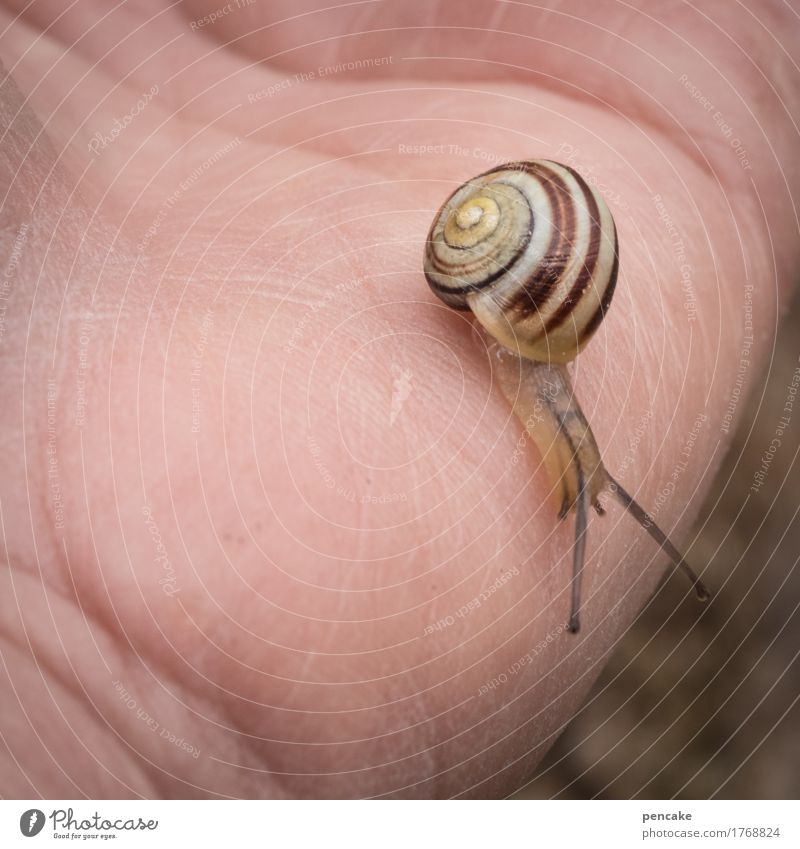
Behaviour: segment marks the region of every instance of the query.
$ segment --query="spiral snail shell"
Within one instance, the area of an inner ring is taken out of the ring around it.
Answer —
[[[610,306],[618,274],[618,240],[614,220],[605,202],[573,168],[548,160],[517,161],[493,168],[455,189],[436,215],[425,243],[424,272],[431,289],[447,306],[472,312],[491,339],[492,361],[500,388],[541,453],[562,518],[572,509],[577,513],[573,557],[572,602],[568,631],[579,631],[580,594],[589,507],[604,515],[599,495],[607,488],[691,580],[700,599],[708,599],[708,591],[653,519],[606,470],[591,429],[577,401],[566,366],[590,340]]]
[[[618,242],[613,218],[603,199],[571,168],[546,160],[517,162],[497,167],[459,187],[443,205],[429,232],[425,255],[425,273],[432,290],[449,306],[462,310],[469,309],[498,342],[530,359],[543,362],[566,362],[574,358],[594,334],[611,302],[618,272]]]

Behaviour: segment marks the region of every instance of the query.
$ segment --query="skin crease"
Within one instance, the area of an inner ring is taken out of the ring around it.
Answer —
[[[132,3],[108,13],[105,3],[4,4],[0,56],[9,74],[2,86],[4,256],[28,220],[1,340],[2,675],[0,791],[6,797],[497,797],[519,788],[585,697],[613,647],[658,585],[666,560],[609,498],[607,517],[590,521],[581,634],[561,634],[568,613],[573,519],[558,523],[542,463],[492,381],[488,360],[465,315],[447,310],[428,289],[421,272],[422,243],[435,211],[453,187],[502,160],[549,157],[569,162],[607,187],[622,246],[620,279],[611,312],[572,370],[577,392],[611,472],[648,508],[669,480],[693,427],[699,428],[691,459],[656,518],[678,543],[684,542],[728,442],[720,427],[739,369],[745,283],[753,284],[753,349],[743,388],[758,380],[796,267],[797,113],[797,20],[782,3],[749,3],[733,20],[715,3],[558,3],[548,11],[519,4],[359,3],[318,11],[296,3],[254,4],[201,28],[190,26],[220,5]],[[320,75],[315,68],[369,57],[392,57],[377,68]],[[159,89],[117,137],[91,150],[154,84]],[[479,696],[480,688],[531,651],[533,656],[507,682]],[[466,153],[408,154],[399,145],[460,145]],[[718,111],[744,144],[749,170],[713,117]],[[693,321],[680,283],[683,262],[691,266]],[[53,457],[65,509],[58,529],[52,485]],[[392,390],[404,378],[411,390],[392,420]],[[679,261],[663,212],[676,223],[687,257]],[[500,579],[501,583],[465,616],[453,615]],[[644,415],[646,426],[636,452],[628,446]],[[713,110],[694,101],[686,81],[700,89]],[[172,572],[155,560],[160,539]],[[450,615],[454,623],[430,634],[432,624]]]

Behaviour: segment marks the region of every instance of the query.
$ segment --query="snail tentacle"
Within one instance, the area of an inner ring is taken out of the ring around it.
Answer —
[[[669,556],[675,567],[681,569],[691,581],[699,600],[706,601],[710,598],[710,592],[666,535],[644,509],[615,479],[607,474],[609,489],[615,494],[618,500],[623,506],[650,535]]]
[[[573,554],[573,570],[571,600],[571,613],[567,628],[571,633],[577,633],[580,628],[579,616],[581,596],[581,581],[585,558],[586,538],[588,524],[589,492],[584,480],[580,467],[577,473],[579,485],[579,491],[576,506],[575,540]]]

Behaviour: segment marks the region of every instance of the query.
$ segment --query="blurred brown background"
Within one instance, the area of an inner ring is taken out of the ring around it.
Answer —
[[[780,324],[775,354],[749,400],[740,402],[737,435],[696,525],[688,556],[716,597],[707,608],[696,603],[680,580],[667,581],[642,617],[621,642],[586,703],[517,798],[797,798],[800,794],[800,570],[800,476],[797,472],[800,443],[800,392],[760,490],[749,490],[780,425],[793,376],[800,363],[800,295]]]

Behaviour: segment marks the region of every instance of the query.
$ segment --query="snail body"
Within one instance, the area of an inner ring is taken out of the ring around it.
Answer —
[[[575,396],[565,364],[575,358],[595,333],[611,304],[620,262],[615,222],[604,200],[572,168],[547,160],[529,160],[498,166],[468,181],[453,192],[436,215],[427,238],[424,261],[425,276],[432,290],[446,305],[458,310],[470,310],[490,339],[491,362],[502,391],[542,455],[561,517],[576,511],[576,531],[573,558],[572,605],[568,630],[579,631],[580,590],[590,505],[603,515],[599,495],[608,488],[693,582],[699,598],[709,598],[706,589],[654,521],[605,469],[593,434]]]

